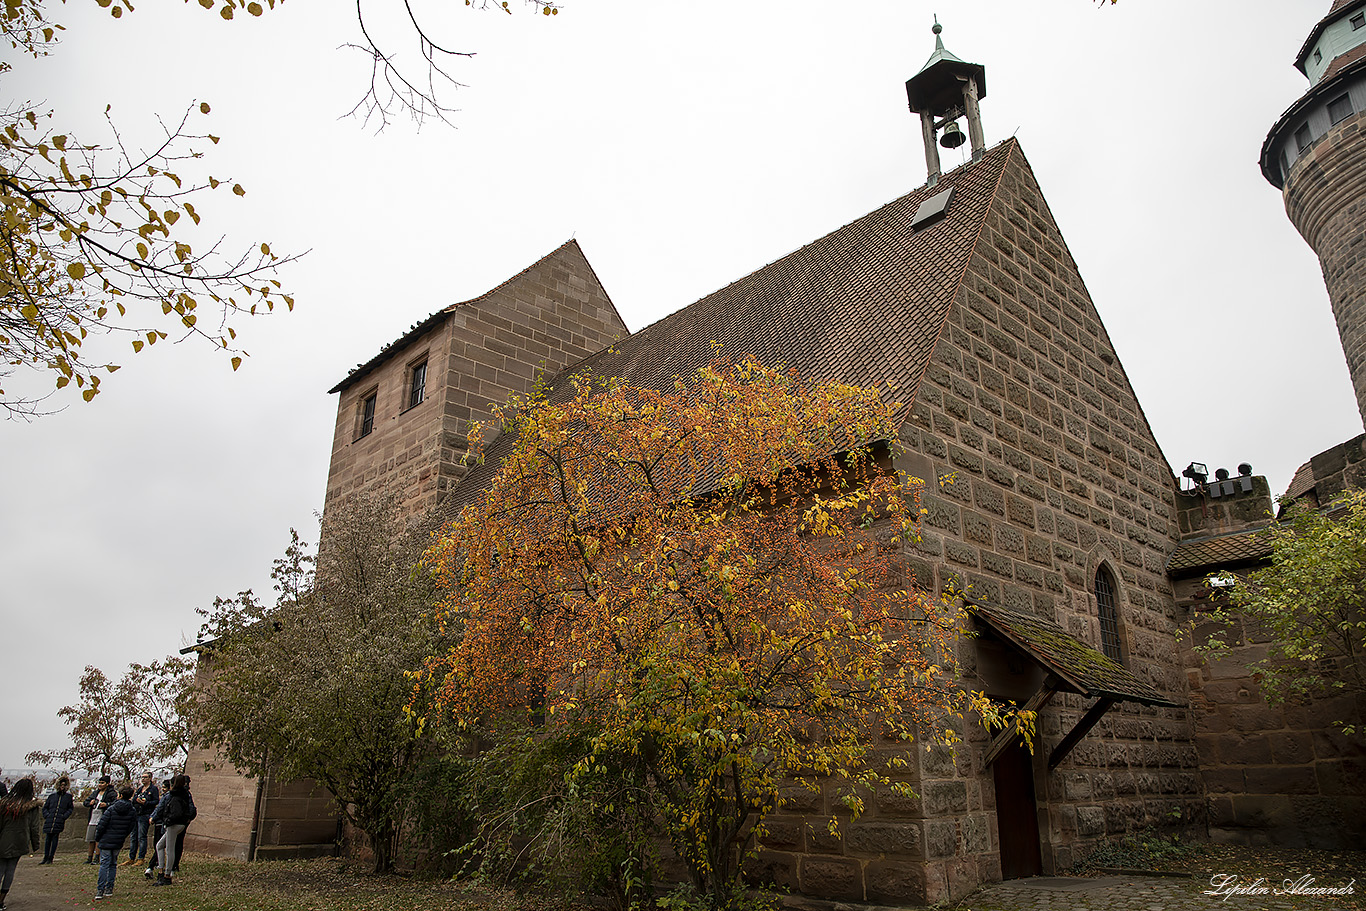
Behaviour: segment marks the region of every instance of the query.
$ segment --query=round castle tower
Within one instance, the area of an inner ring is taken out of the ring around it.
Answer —
[[[1366,0],[1334,0],[1328,15],[1315,26],[1296,57],[1296,67],[1310,80],[1311,86],[1278,120],[1261,148],[1261,168],[1267,180],[1282,191],[1287,214],[1319,258],[1362,419],[1366,424],[1366,128]]]

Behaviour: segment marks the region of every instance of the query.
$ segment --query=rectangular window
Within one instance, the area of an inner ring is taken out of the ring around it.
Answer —
[[[1343,94],[1329,103],[1328,108],[1329,117],[1332,124],[1336,125],[1346,119],[1354,113],[1351,101],[1347,94]]]
[[[366,395],[360,405],[360,423],[358,439],[371,433],[373,429],[377,402],[377,390]]]
[[[1314,53],[1314,63],[1317,64],[1321,63],[1322,59],[1322,54],[1320,50],[1316,49]]]
[[[1357,30],[1366,27],[1366,13],[1359,13],[1349,19],[1353,30]]]
[[[1305,124],[1295,131],[1294,136],[1298,151],[1303,153],[1312,143],[1309,125]]]
[[[408,403],[408,408],[412,408],[424,401],[425,397],[425,380],[427,369],[427,363],[425,359],[411,367]]]

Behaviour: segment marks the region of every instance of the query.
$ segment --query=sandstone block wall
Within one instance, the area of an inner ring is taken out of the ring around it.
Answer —
[[[908,569],[933,588],[960,581],[974,597],[1052,619],[1098,650],[1100,635],[1092,583],[1098,565],[1108,565],[1117,583],[1127,667],[1139,678],[1184,705],[1188,692],[1176,644],[1176,606],[1164,566],[1177,538],[1172,476],[1028,166],[1018,154],[1006,168],[993,209],[901,436],[907,470],[927,480],[923,537],[907,557]],[[875,794],[865,815],[838,841],[823,833],[829,817],[842,811],[829,795],[799,795],[774,821],[761,862],[769,876],[809,894],[893,904],[950,901],[1001,875],[994,781],[980,759],[988,738],[975,723],[967,723],[958,753],[914,750],[916,801]],[[1189,711],[1118,705],[1051,774],[1044,759],[1089,707],[1080,698],[1059,694],[1042,714],[1034,767],[1044,871],[1063,872],[1104,838],[1152,826],[1203,827],[1204,802]],[[963,656],[971,670],[971,644]]]
[[[492,403],[503,404],[510,396],[531,393],[539,376],[555,374],[626,335],[627,330],[576,242],[571,241],[482,297],[450,309],[434,326],[396,344],[382,363],[341,390],[324,509],[354,491],[386,486],[400,491],[407,510],[417,513],[436,503],[465,474],[470,422],[489,420]],[[427,358],[426,400],[413,408],[407,408],[411,364]],[[359,437],[361,403],[373,392],[378,397],[373,432]]]
[[[1366,423],[1366,131],[1366,115],[1357,113],[1332,128],[1293,164],[1283,189],[1286,211],[1292,222],[1318,255],[1363,422]]]
[[[1222,659],[1206,662],[1187,652],[1186,658],[1201,766],[1209,803],[1209,831],[1212,839],[1224,843],[1341,849],[1354,849],[1366,842],[1366,750],[1359,739],[1347,739],[1333,726],[1338,720],[1366,720],[1366,708],[1350,695],[1274,707],[1267,704],[1248,665],[1266,656],[1265,635],[1258,630],[1239,625],[1228,632],[1233,641],[1243,643]],[[1216,629],[1200,621],[1201,608],[1195,608],[1194,641],[1205,641]]]
[[[185,850],[246,860],[254,821],[256,794],[256,781],[219,757],[215,751],[198,749],[191,751],[185,770],[191,778],[191,789],[199,814],[186,831]]]

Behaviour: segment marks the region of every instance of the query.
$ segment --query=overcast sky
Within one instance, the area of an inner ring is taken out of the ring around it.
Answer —
[[[268,569],[295,526],[315,540],[337,403],[325,390],[420,318],[492,286],[575,236],[630,327],[639,328],[924,183],[918,121],[907,112],[903,84],[933,51],[932,14],[939,13],[949,50],[988,69],[982,112],[988,144],[1018,135],[1171,466],[1251,464],[1281,492],[1300,462],[1362,431],[1316,258],[1285,218],[1280,194],[1263,180],[1256,162],[1266,131],[1307,86],[1291,59],[1330,0],[1126,0],[1099,8],[1088,0],[677,2],[570,0],[557,17],[473,11],[451,0],[428,0],[434,31],[476,57],[459,63],[454,128],[396,123],[380,134],[343,115],[360,96],[368,70],[361,54],[337,49],[358,36],[344,4],[292,0],[262,18],[225,21],[189,2],[148,2],[116,22],[90,0],[72,0],[54,10],[69,30],[55,55],[2,77],[3,95],[54,108],[60,128],[98,142],[106,103],[130,144],[153,142],[156,112],[170,120],[201,99],[213,106],[207,128],[224,138],[202,163],[206,173],[241,181],[248,193],[198,206],[229,246],[309,253],[280,276],[299,301],[295,312],[237,326],[250,356],[238,374],[200,345],[160,345],[137,356],[117,347],[124,370],[106,380],[97,399],[30,423],[0,421],[0,464],[6,488],[1,515],[0,766],[18,766],[27,750],[66,744],[56,709],[75,700],[81,668],[93,663],[112,675],[175,651],[197,632],[196,608],[246,587],[269,593]]]

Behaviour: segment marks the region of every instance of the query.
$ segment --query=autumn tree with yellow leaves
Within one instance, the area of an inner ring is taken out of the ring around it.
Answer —
[[[294,303],[273,275],[282,260],[263,242],[229,254],[222,241],[202,244],[193,229],[202,219],[195,205],[210,191],[244,195],[241,184],[200,174],[195,160],[217,139],[197,125],[211,111],[207,102],[194,106],[147,147],[125,143],[111,119],[107,139],[94,143],[61,128],[58,116],[19,99],[0,112],[0,378],[21,369],[51,373],[57,389],[72,387],[88,402],[98,394],[102,376],[119,369],[115,352],[104,350],[88,357],[87,340],[100,336],[124,336],[133,354],[168,337],[196,337],[223,351],[234,370],[242,363],[234,320]],[[9,0],[0,14],[0,35],[8,45],[0,76],[11,71],[13,55],[41,58],[58,51],[62,27],[49,18],[43,0]],[[12,414],[35,414],[44,395],[20,394],[0,387],[0,407]],[[97,0],[118,17],[126,7],[112,0]]]
[[[18,58],[59,55],[63,27],[51,17],[47,0],[7,0],[0,12],[0,38],[6,46],[0,61],[0,87],[7,91],[0,116],[0,408],[12,416],[41,414],[50,392],[17,391],[5,378],[20,372],[52,375],[55,390],[69,388],[89,402],[99,393],[102,378],[121,368],[117,350],[135,354],[165,339],[197,338],[222,352],[235,371],[245,355],[237,338],[240,320],[294,304],[282,288],[275,271],[292,257],[273,252],[269,243],[232,244],[199,228],[206,194],[246,195],[242,184],[206,173],[199,159],[219,140],[208,129],[209,102],[194,103],[182,116],[169,118],[152,142],[124,140],[107,108],[108,128],[96,141],[63,128],[60,113],[41,110],[30,99],[18,98],[4,78]],[[383,127],[395,114],[406,113],[420,123],[430,118],[445,119],[452,110],[437,88],[458,86],[447,70],[451,58],[470,56],[434,40],[410,6],[402,4],[417,53],[404,56],[416,69],[400,68],[398,53],[373,41],[362,4],[353,9],[370,75],[352,114]],[[196,0],[205,10],[230,21],[239,12],[258,17],[283,0]],[[131,0],[93,0],[117,19],[134,12]],[[104,336],[123,337],[129,348],[113,349],[87,343]],[[557,11],[546,0],[522,0],[547,15]],[[481,0],[467,5],[511,10],[510,4]]]
[[[712,908],[729,908],[736,899],[741,865],[753,852],[784,784],[838,780],[848,809],[860,812],[862,787],[889,783],[889,769],[864,762],[871,748],[931,737],[967,710],[996,714],[984,699],[957,686],[953,656],[959,615],[952,603],[915,589],[897,554],[917,534],[919,484],[890,469],[888,442],[896,439],[895,411],[871,390],[830,383],[816,385],[748,360],[715,363],[662,392],[577,378],[570,395],[515,401],[500,412],[513,441],[489,490],[446,529],[426,559],[446,594],[438,618],[459,643],[427,661],[425,677],[437,687],[435,720],[482,732],[529,717],[544,718],[541,736],[591,734],[572,774],[588,775],[625,756],[643,769],[675,852],[685,862],[698,895]]]

